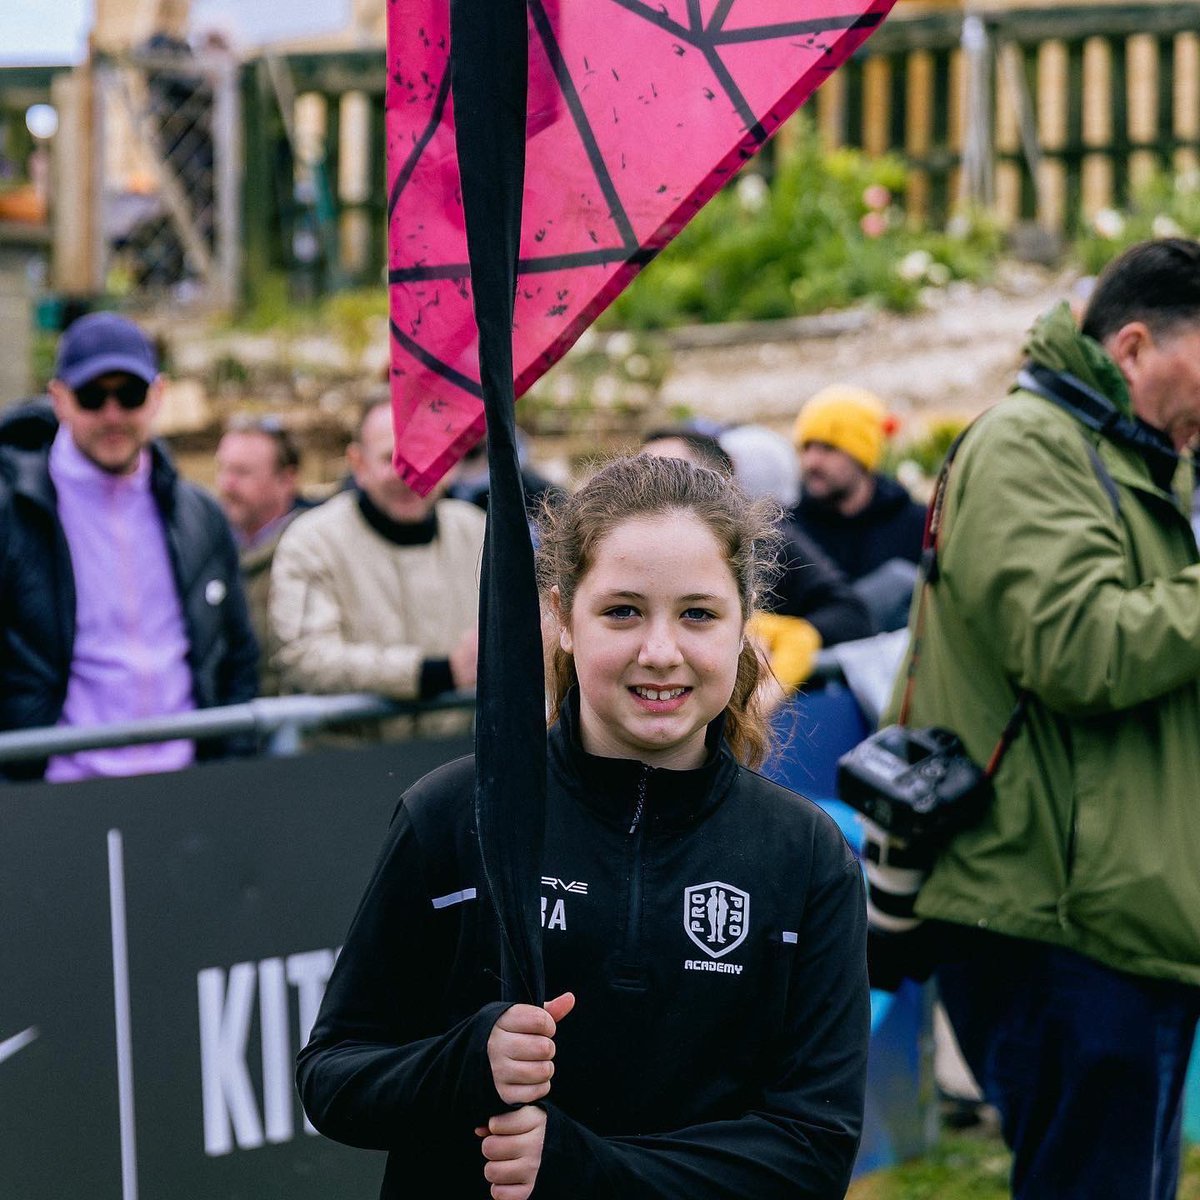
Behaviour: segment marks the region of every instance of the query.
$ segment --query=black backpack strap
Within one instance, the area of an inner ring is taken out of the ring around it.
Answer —
[[[1107,494],[1113,508],[1115,517],[1119,519],[1121,511],[1120,495],[1115,481],[1103,463],[1096,448],[1092,442],[1085,437],[1085,443],[1094,471],[1101,486]]]

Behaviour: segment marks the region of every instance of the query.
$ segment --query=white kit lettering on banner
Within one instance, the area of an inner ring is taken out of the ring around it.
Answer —
[[[197,975],[205,1152],[212,1157],[289,1141],[295,1137],[297,1105],[293,1081],[295,1052],[307,1042],[336,958],[334,949],[319,950],[202,970]],[[260,1027],[262,1095],[256,1094],[247,1059],[256,995]],[[297,993],[298,1026],[295,1043],[291,1038],[289,988]],[[305,1119],[305,1133],[316,1133]]]

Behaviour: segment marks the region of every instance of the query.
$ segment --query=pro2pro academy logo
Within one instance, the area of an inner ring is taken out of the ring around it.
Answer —
[[[749,927],[750,898],[748,892],[721,881],[711,881],[686,888],[684,892],[684,927],[689,939],[706,955],[708,959],[687,959],[684,964],[685,969],[740,975],[743,969],[742,965],[718,961],[739,947],[745,940]]]

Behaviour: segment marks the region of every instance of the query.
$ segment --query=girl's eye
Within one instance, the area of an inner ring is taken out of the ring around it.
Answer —
[[[705,622],[715,619],[715,614],[709,610],[700,608],[689,608],[683,612],[684,619],[690,621]]]
[[[637,611],[632,605],[618,605],[605,610],[603,615],[607,617],[619,620],[627,620],[637,615]]]

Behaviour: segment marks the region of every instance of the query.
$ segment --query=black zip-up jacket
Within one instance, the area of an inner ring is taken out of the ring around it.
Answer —
[[[7,414],[0,424],[0,731],[56,725],[65,702],[74,647],[76,602],[74,574],[47,462],[58,424],[48,406],[36,402]],[[251,627],[240,578],[237,550],[225,518],[213,497],[179,477],[161,444],[151,444],[151,490],[164,522],[172,571],[180,599],[189,644],[188,659],[198,709],[253,700],[258,691],[258,646]],[[252,741],[226,739],[197,743],[199,758],[253,749]],[[33,779],[41,777],[47,764],[43,761],[0,764],[0,778]]]
[[[572,732],[578,716],[568,708],[550,736],[547,836],[542,871],[543,937],[548,996],[573,990],[577,1006],[560,1024],[544,1148],[533,1200],[750,1200],[843,1197],[861,1133],[869,1020],[863,891],[859,866],[832,821],[813,804],[737,765],[713,727],[707,765],[680,773],[583,753]],[[390,1151],[382,1197],[463,1200],[488,1196],[476,1126],[505,1109],[492,1082],[485,1044],[499,1014],[496,937],[472,826],[473,761],[466,758],[433,772],[406,793],[334,971],[310,1040],[299,1056],[298,1081],[307,1114],[320,1132],[352,1145]]]
[[[846,641],[867,638],[875,632],[866,603],[853,589],[840,568],[786,516],[778,525],[782,540],[778,559],[779,575],[763,600],[763,607],[769,612],[808,620],[820,634],[823,646],[830,646]]]
[[[788,514],[792,521],[832,559],[852,583],[896,557],[919,564],[922,551],[926,509],[912,498],[902,485],[888,476],[875,474],[875,492],[865,509],[848,518],[802,493],[799,502]]]

